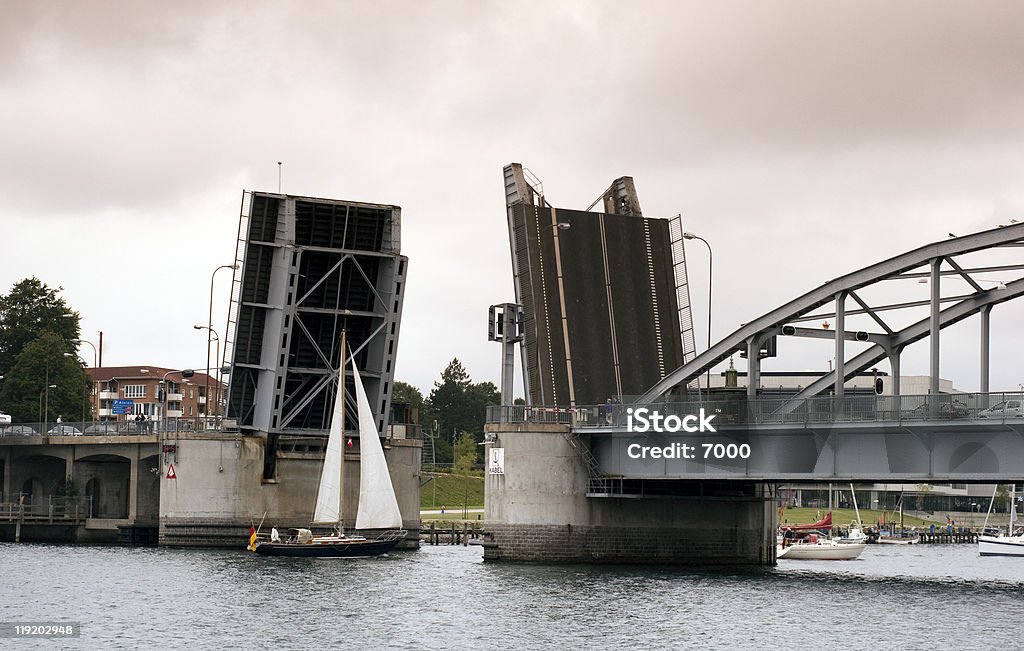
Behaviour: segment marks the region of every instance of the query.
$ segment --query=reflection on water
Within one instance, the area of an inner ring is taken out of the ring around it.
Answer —
[[[84,624],[82,639],[66,641],[71,648],[157,646],[286,648],[410,646],[426,642],[455,648],[516,647],[762,648],[773,645],[827,647],[875,642],[904,648],[1018,646],[1018,623],[1024,614],[1024,559],[979,557],[974,545],[870,546],[857,561],[780,561],[779,567],[700,570],[669,567],[563,566],[483,564],[478,547],[432,547],[370,559],[289,559],[260,557],[241,551],[2,544],[0,548],[0,621],[78,620]]]

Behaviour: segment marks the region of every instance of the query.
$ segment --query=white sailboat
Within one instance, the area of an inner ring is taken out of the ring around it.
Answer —
[[[984,534],[979,536],[978,540],[980,556],[1013,556],[1024,557],[1024,527],[1014,532],[1014,524],[1016,507],[1015,496],[1015,484],[1010,484],[1010,511],[1008,532],[1005,536],[1001,533],[994,535]]]
[[[375,535],[346,534],[343,527],[344,445],[344,363],[340,373],[333,414],[313,516],[313,526],[333,526],[336,530],[330,535],[316,536],[308,529],[293,529],[286,540],[258,540],[249,548],[257,554],[275,556],[324,557],[374,556],[386,553],[405,537],[407,532],[402,529],[402,518],[382,448],[375,425],[375,419],[353,359],[352,367],[359,423],[360,457],[360,487],[355,526],[357,532],[376,531]]]

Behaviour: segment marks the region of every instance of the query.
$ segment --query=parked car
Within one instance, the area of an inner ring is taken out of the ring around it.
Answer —
[[[64,436],[78,436],[82,435],[82,431],[70,425],[63,424],[53,427],[48,433],[49,435]]]
[[[1003,401],[978,413],[978,418],[996,418],[1019,417],[1024,417],[1024,410],[1022,410],[1022,400],[1012,399]]]
[[[970,416],[970,409],[966,404],[958,400],[954,399],[949,402],[941,402],[934,406],[935,412],[930,411],[934,407],[926,403],[919,406],[913,410],[914,416],[918,418],[937,418],[941,419],[964,418]]]
[[[118,428],[118,424],[114,422],[98,422],[86,427],[83,432],[84,435],[116,435],[121,433]]]
[[[26,425],[13,425],[9,426],[3,427],[1,431],[6,435],[27,435],[32,436],[37,435],[36,430],[30,426]]]
[[[10,425],[12,421],[11,416],[3,412],[0,412],[0,426],[6,425]]]

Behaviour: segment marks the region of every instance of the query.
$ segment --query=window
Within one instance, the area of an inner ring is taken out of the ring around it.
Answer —
[[[192,399],[194,398],[194,391],[195,390],[191,389],[189,391],[189,398]]]
[[[126,385],[124,388],[124,392],[125,398],[146,398],[146,385]]]

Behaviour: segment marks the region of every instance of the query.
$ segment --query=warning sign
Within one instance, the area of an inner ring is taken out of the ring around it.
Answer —
[[[167,471],[166,478],[167,479],[176,479],[176,475],[173,464],[170,464]]]

